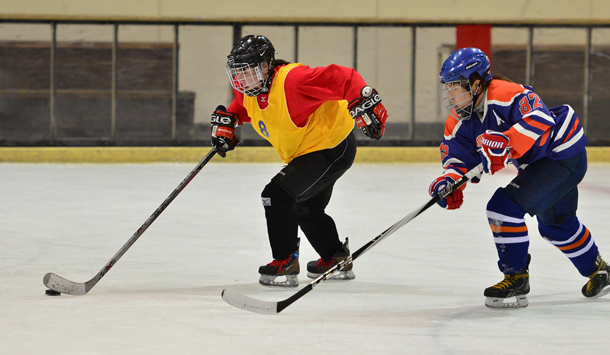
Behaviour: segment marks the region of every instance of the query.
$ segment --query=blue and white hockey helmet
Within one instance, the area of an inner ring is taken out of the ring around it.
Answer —
[[[478,73],[481,77],[482,85],[492,80],[492,77],[490,71],[490,64],[488,56],[480,49],[471,47],[456,50],[444,61],[439,74],[441,84],[458,81],[468,81],[474,73]]]

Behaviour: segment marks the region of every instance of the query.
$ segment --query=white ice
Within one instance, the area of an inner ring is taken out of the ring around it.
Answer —
[[[112,269],[86,296],[46,297],[42,278],[48,271],[81,283],[96,275],[196,164],[104,165],[0,164],[0,317],[0,354],[131,354],[511,354],[590,354],[607,352],[610,317],[610,298],[586,299],[579,292],[585,281],[562,253],[539,236],[534,218],[527,218],[531,237],[531,288],[529,308],[499,312],[484,307],[483,289],[500,281],[496,252],[485,216],[485,204],[496,188],[506,184],[516,172],[510,168],[465,189],[465,204],[459,211],[447,211],[434,206],[359,258],[354,265],[356,280],[345,282],[326,281],[278,315],[262,315],[240,310],[225,303],[219,295],[226,287],[263,300],[282,300],[296,291],[262,288],[258,283],[258,267],[271,261],[260,191],[281,166],[277,164],[208,164]],[[353,251],[429,200],[426,187],[441,171],[439,164],[355,165],[336,185],[328,213],[334,217],[341,235],[349,238]],[[610,237],[606,230],[610,197],[610,164],[592,164],[580,188],[579,217],[592,233],[603,255],[610,259]],[[301,240],[301,266],[318,257],[305,238]],[[301,287],[309,282],[304,273],[300,275]]]

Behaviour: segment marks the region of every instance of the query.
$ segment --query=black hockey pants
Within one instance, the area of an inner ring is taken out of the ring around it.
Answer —
[[[347,138],[334,148],[314,152],[295,158],[278,173],[264,189],[261,195],[266,217],[269,239],[271,245],[273,258],[279,260],[287,258],[290,253],[297,251],[299,246],[298,231],[299,226],[312,246],[323,260],[328,260],[341,248],[341,244],[334,221],[325,211],[331,197],[334,184],[351,166],[357,153],[353,131]]]

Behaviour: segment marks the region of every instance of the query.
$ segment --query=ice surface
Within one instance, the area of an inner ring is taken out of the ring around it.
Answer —
[[[0,354],[338,354],[575,354],[604,352],[610,317],[610,297],[590,300],[581,296],[580,289],[586,281],[560,252],[539,236],[534,219],[527,218],[531,236],[531,290],[528,309],[498,312],[484,307],[483,289],[503,279],[496,266],[496,253],[485,215],[485,204],[497,187],[506,184],[516,172],[510,168],[465,189],[465,205],[458,211],[447,211],[434,206],[358,259],[355,264],[356,280],[344,282],[325,282],[277,316],[260,315],[234,308],[221,300],[220,293],[226,287],[263,300],[282,300],[297,291],[262,288],[258,283],[257,267],[271,260],[259,192],[281,166],[277,164],[208,164],[102,280],[85,296],[46,297],[41,279],[49,271],[74,281],[85,282],[98,272],[182,180],[196,164],[103,165],[0,164],[0,282]],[[348,238],[354,251],[428,200],[427,185],[442,171],[437,164],[356,165],[337,183],[328,212],[334,217],[341,235]],[[610,164],[592,164],[580,188],[579,216],[591,231],[603,255],[610,259],[610,241],[606,220],[610,202]],[[301,266],[318,257],[304,237],[301,243]],[[300,276],[302,286],[309,282],[303,272]]]

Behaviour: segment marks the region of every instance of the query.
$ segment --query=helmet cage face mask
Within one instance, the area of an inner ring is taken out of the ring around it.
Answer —
[[[474,107],[473,95],[469,81],[465,80],[458,80],[445,83],[441,82],[439,91],[442,107],[453,117],[458,120],[466,120],[470,119]]]
[[[268,91],[269,65],[263,66],[264,61],[255,64],[249,63],[234,63],[230,59],[226,66],[226,70],[231,84],[234,89],[248,96],[253,97]]]
[[[472,47],[457,49],[444,61],[439,74],[440,80],[440,91],[439,89],[442,107],[454,117],[459,120],[469,119],[474,109],[474,103],[481,93],[474,95],[471,90],[470,79],[474,80],[479,79],[479,88],[485,88],[489,82],[493,79],[490,72],[490,64],[488,56],[480,49]],[[478,77],[473,77],[476,73]]]
[[[269,91],[270,84],[273,73],[272,64],[275,58],[275,50],[272,44],[265,36],[255,35],[247,35],[239,40],[228,56],[226,70],[231,84],[234,89],[248,96],[253,97]]]

